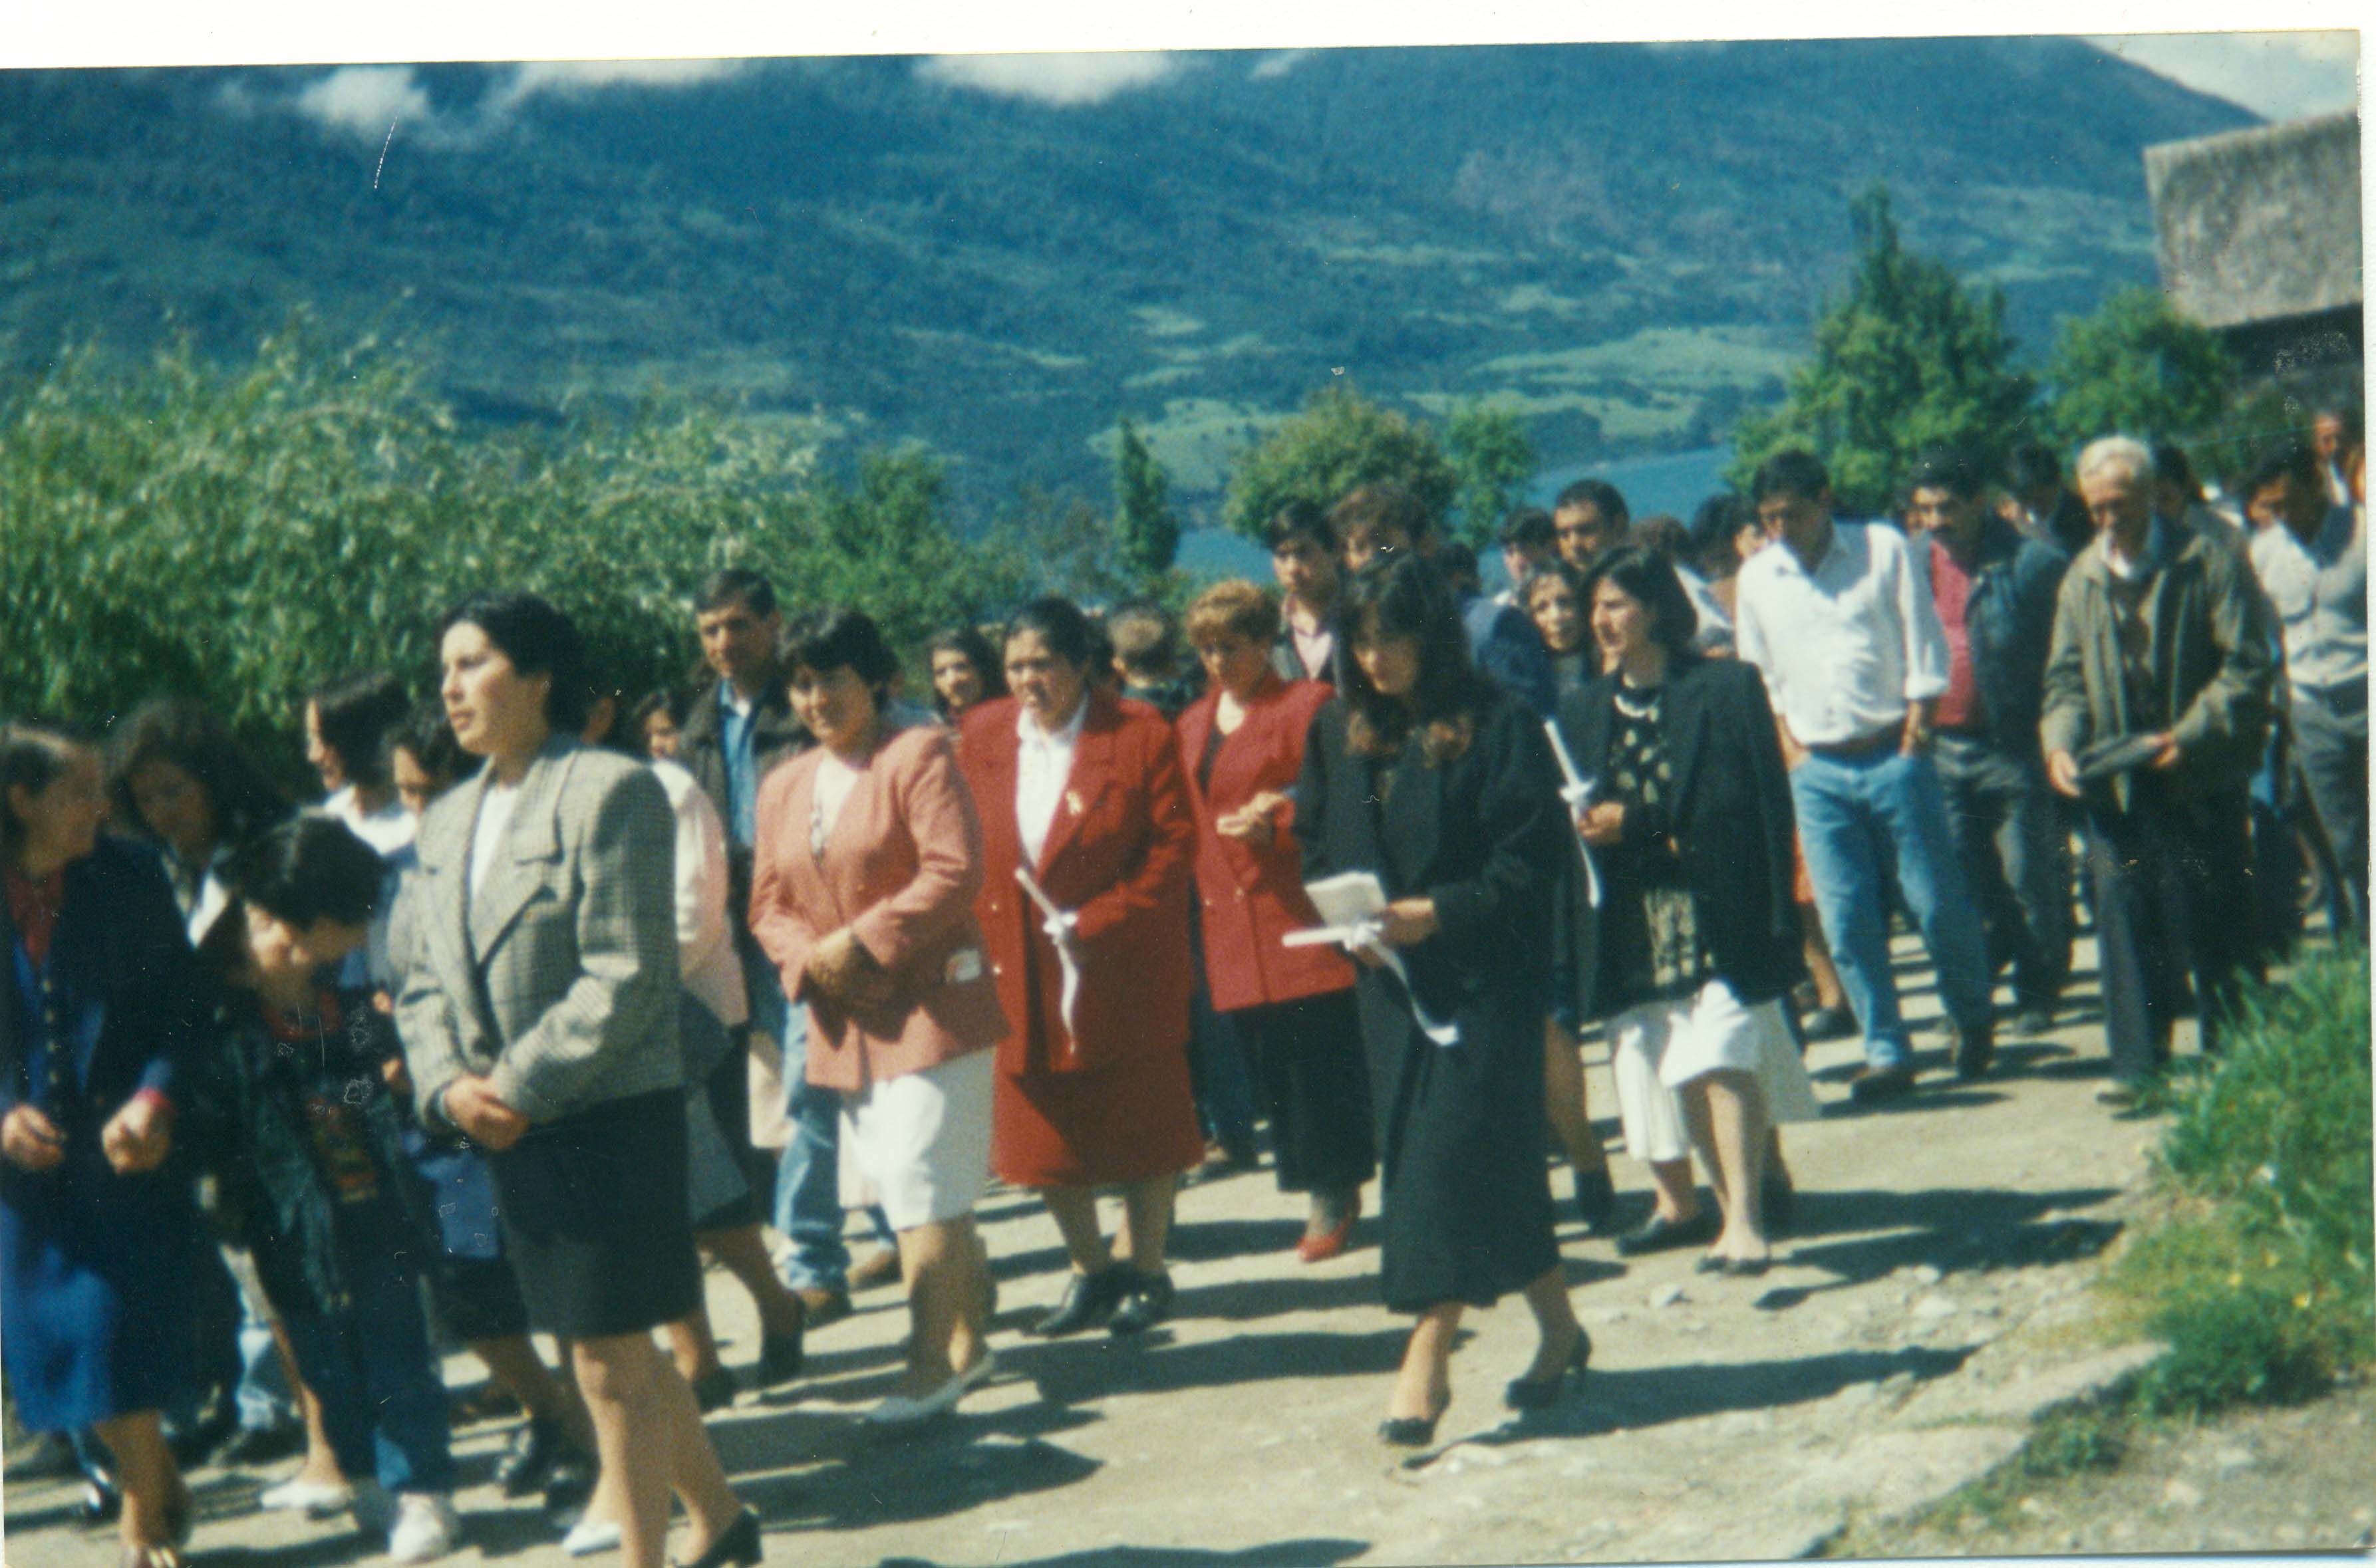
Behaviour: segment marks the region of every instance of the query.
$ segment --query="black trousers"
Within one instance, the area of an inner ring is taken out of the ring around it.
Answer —
[[[2263,973],[2251,921],[2253,871],[2249,845],[2246,794],[2242,788],[2204,796],[2182,795],[2160,778],[2135,774],[2130,811],[2120,812],[2101,804],[2090,810],[2085,836],[2089,868],[2095,883],[2099,961],[2113,1073],[2123,1080],[2143,1078],[2168,1065],[2174,1018],[2184,1005],[2186,974],[2192,970],[2204,1049],[2213,1052],[2243,978]]]
[[[1290,1192],[1344,1192],[1370,1180],[1375,1169],[1370,1084],[1354,991],[1347,990],[1241,1009],[1228,1014],[1250,1056],[1269,1120],[1279,1188]]]

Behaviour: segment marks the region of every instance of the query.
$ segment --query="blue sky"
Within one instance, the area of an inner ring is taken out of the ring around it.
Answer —
[[[2130,61],[2193,88],[2216,94],[2273,120],[2347,110],[2355,106],[2358,35],[2349,31],[2295,31],[2259,33],[2186,33],[2092,36],[2091,41]]]

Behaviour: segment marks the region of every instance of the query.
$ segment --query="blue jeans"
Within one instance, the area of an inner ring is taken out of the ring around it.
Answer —
[[[1829,948],[1864,1035],[1867,1063],[1881,1068],[1905,1066],[1910,1055],[1890,959],[1883,867],[1894,862],[1896,885],[1930,952],[1945,1012],[1966,1033],[1989,1032],[1993,1018],[1984,929],[1964,885],[1938,775],[1930,759],[1883,749],[1855,757],[1811,756],[1789,774],[1805,860]]]
[[[419,1277],[403,1241],[393,1234],[371,1234],[340,1246],[339,1267],[351,1301],[345,1310],[328,1314],[291,1313],[283,1318],[302,1374],[321,1402],[324,1424],[341,1468],[352,1481],[374,1476],[388,1492],[449,1492],[456,1481],[448,1446],[449,1409],[439,1364],[430,1343],[422,1308]]]
[[[774,1195],[773,1224],[792,1243],[793,1255],[784,1270],[787,1285],[795,1290],[845,1291],[849,1261],[838,1188],[838,1095],[808,1083],[804,1075],[806,1008],[789,1006],[773,966],[763,958],[744,964],[752,1007],[752,1026],[781,1042],[790,1135],[779,1158]]]
[[[234,1395],[240,1428],[251,1432],[273,1432],[295,1423],[301,1417],[288,1385],[268,1321],[245,1289],[239,1291],[241,1316],[236,1337],[240,1371]]]

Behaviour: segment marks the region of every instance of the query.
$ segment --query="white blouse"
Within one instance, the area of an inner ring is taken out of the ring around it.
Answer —
[[[1017,731],[1019,741],[1016,807],[1018,835],[1026,865],[1037,867],[1065,789],[1088,704],[1086,691],[1070,720],[1052,735],[1043,731],[1028,710],[1018,710]]]

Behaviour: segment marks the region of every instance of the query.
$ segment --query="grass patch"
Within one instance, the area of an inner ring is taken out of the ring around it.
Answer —
[[[2225,1054],[2204,1068],[2171,1078],[2162,1094],[2174,1118],[2156,1158],[2173,1207],[2166,1220],[2142,1233],[2111,1269],[2105,1285],[2127,1319],[2171,1348],[2142,1374],[2134,1395],[2143,1413],[2201,1415],[2239,1401],[2305,1397],[2376,1358],[2376,1277],[2371,1276],[2371,1161],[2369,970],[2366,953],[2307,956],[2283,982],[2252,991]]]

